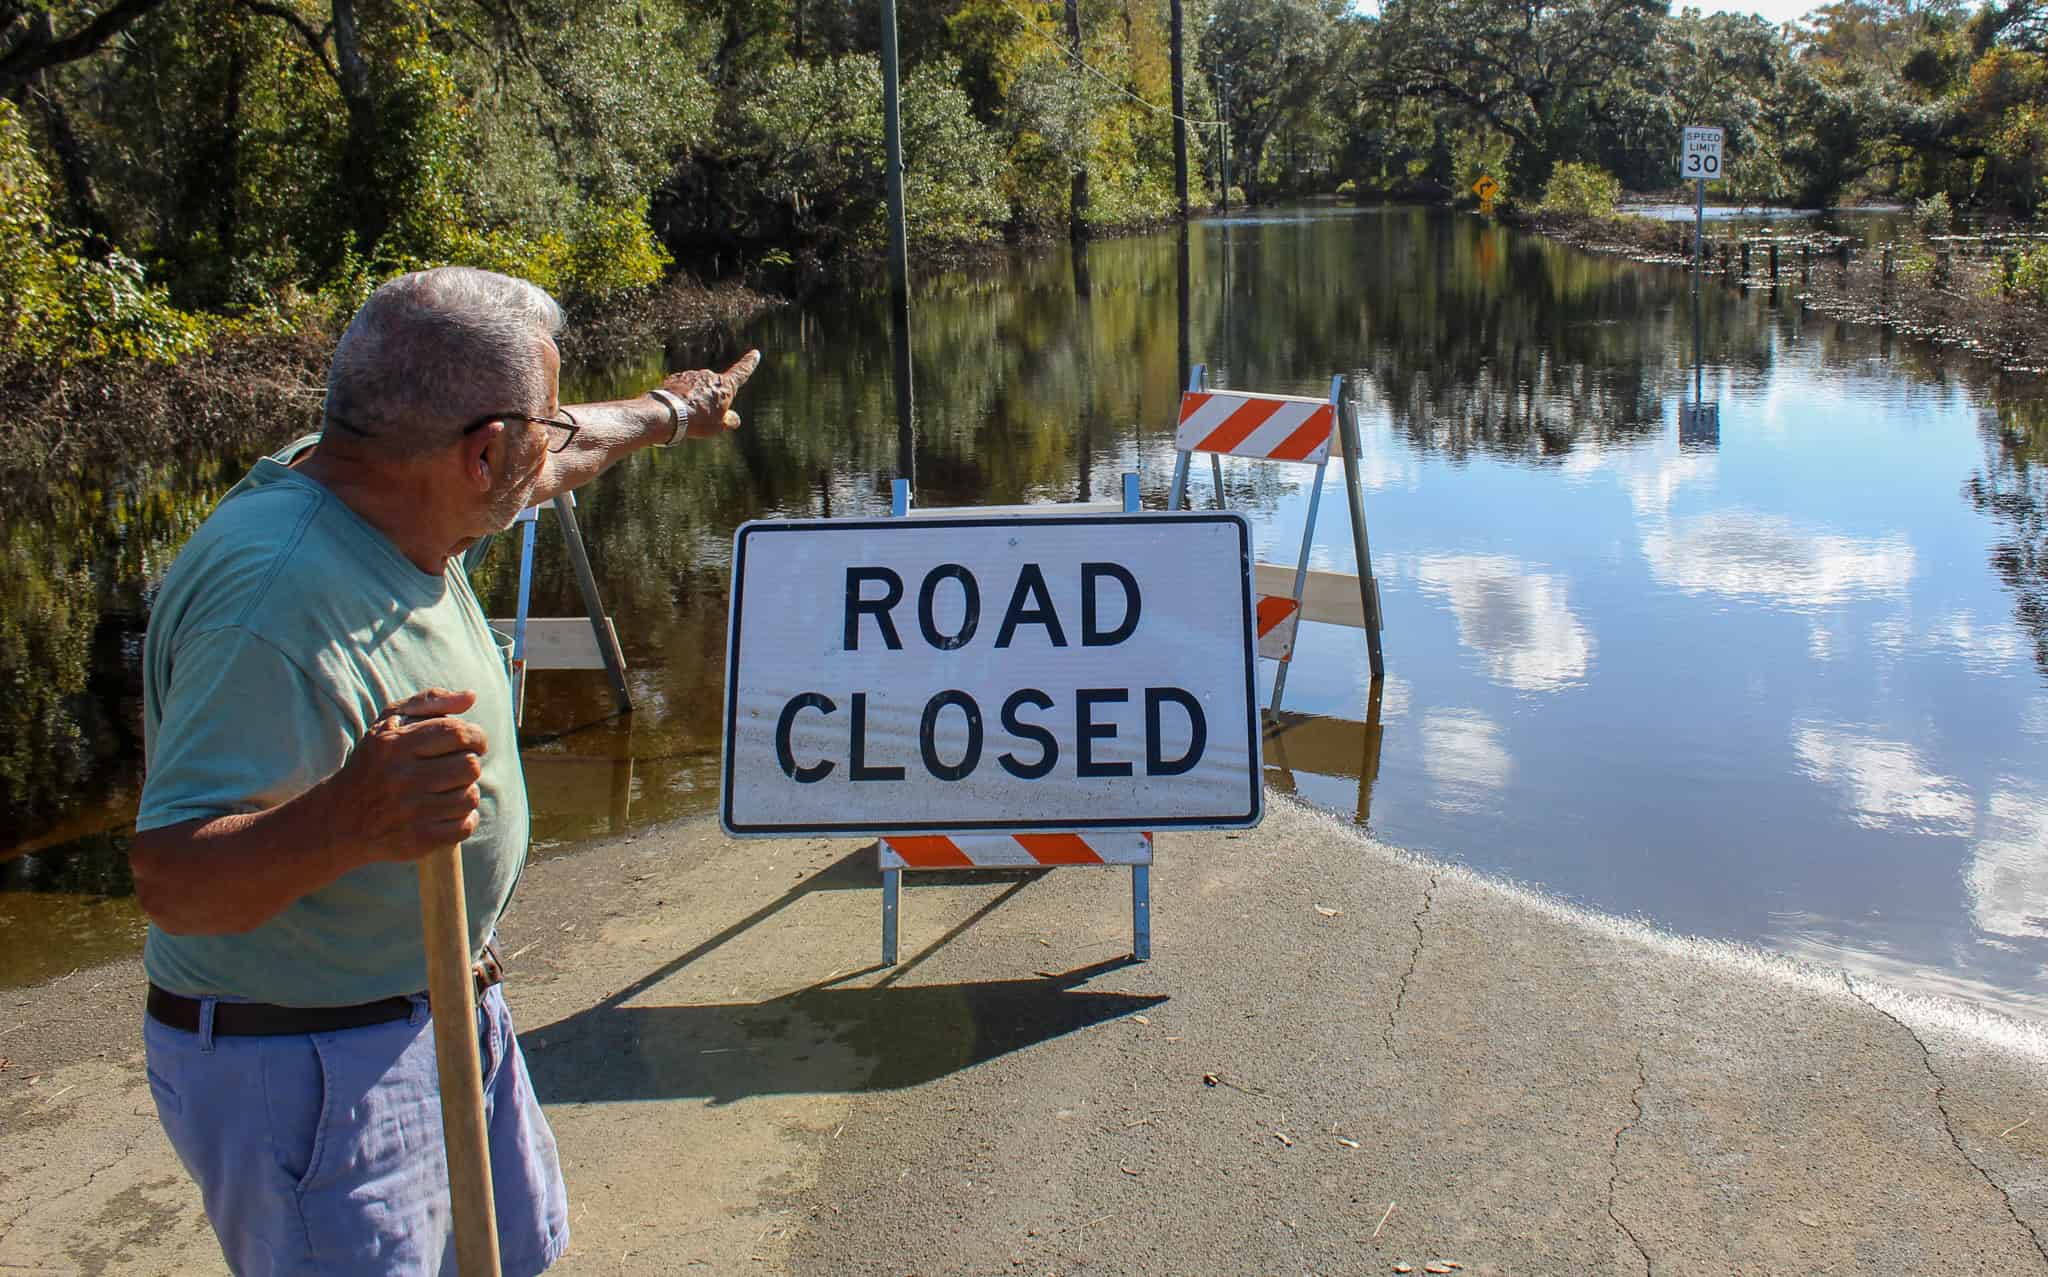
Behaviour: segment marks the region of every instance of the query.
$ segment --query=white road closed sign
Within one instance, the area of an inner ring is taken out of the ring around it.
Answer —
[[[1722,175],[1724,130],[1719,127],[1686,127],[1683,132],[1680,160],[1681,175],[1684,180],[1718,180]]]
[[[879,834],[1251,826],[1262,816],[1248,525],[1236,513],[751,522],[737,532],[727,661],[722,823],[734,835]]]

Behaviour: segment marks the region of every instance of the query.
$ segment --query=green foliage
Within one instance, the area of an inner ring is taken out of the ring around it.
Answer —
[[[1495,199],[1496,203],[1509,203],[1511,183],[1508,179],[1512,167],[1513,141],[1506,134],[1483,128],[1462,130],[1457,136],[1452,151],[1452,183],[1459,196],[1467,196],[1481,176],[1492,176],[1502,189]]]
[[[784,238],[837,250],[878,251],[884,242],[886,218],[881,69],[876,58],[849,55],[815,63],[794,63],[739,109],[736,134],[731,143],[738,184],[752,199],[734,210],[766,239]],[[1002,169],[1002,155],[994,135],[974,119],[949,67],[931,66],[914,71],[905,84],[902,102],[906,225],[908,237],[921,242],[955,242],[988,238],[1008,210],[1002,195],[987,182],[987,175]]]
[[[2016,253],[2008,261],[2003,286],[2005,293],[2036,305],[2048,306],[2048,243],[2041,243]]]
[[[15,105],[0,99],[0,294],[9,300],[0,320],[0,355],[67,364],[113,356],[168,364],[204,346],[208,336],[208,321],[174,307],[163,289],[147,282],[141,264],[117,252],[98,260],[83,253],[74,243],[59,238],[48,213],[49,182],[30,149]]]
[[[1931,235],[1945,235],[1951,231],[1953,224],[1953,210],[1947,193],[1942,191],[1916,201],[1913,210],[1914,222],[1923,233]]]
[[[996,135],[973,118],[966,93],[958,86],[958,71],[949,65],[929,64],[911,73],[904,87],[902,121],[905,174],[904,192],[906,231],[910,238],[931,244],[989,239],[1008,212],[1007,204],[985,178],[1002,166],[1002,153]],[[871,140],[879,156],[880,121]]]
[[[1512,145],[1512,169],[1492,174],[1511,189],[1538,190],[1555,162],[1583,157],[1598,141],[1598,121],[1640,119],[1636,97],[1661,87],[1645,78],[1645,69],[1654,67],[1653,47],[1668,7],[1658,0],[1386,0],[1378,36],[1381,77],[1390,90],[1423,97],[1450,112],[1457,127],[1505,136]],[[1478,175],[1461,162],[1450,173],[1461,191]]]
[[[1539,206],[1544,211],[1561,212],[1596,217],[1613,216],[1621,194],[1621,184],[1618,178],[1595,165],[1567,161],[1553,169]]]
[[[291,326],[346,311],[390,272],[452,260],[523,274],[578,306],[616,305],[681,261],[697,271],[811,271],[834,258],[878,252],[885,215],[876,34],[868,11],[789,0],[347,0],[181,0],[101,24],[79,0],[50,3],[63,55],[9,92],[0,131],[0,353],[61,363],[97,358],[177,359],[228,332]],[[1606,209],[1621,188],[1669,189],[1679,128],[1718,124],[1729,138],[1725,190],[1745,198],[1823,202],[1873,191],[2027,215],[2048,201],[2048,61],[2038,3],[1966,15],[1953,1],[1833,0],[1796,28],[1643,0],[1388,0],[1373,13],[1340,0],[1212,0],[1190,16],[1187,86],[1191,166],[1201,202],[1266,203],[1317,190],[1355,199],[1359,186],[1461,200],[1481,173],[1549,207]],[[1174,213],[1169,32],[1156,0],[1077,0],[1071,30],[1065,5],[948,0],[901,10],[908,230],[920,245],[987,239],[1002,231],[1139,224]],[[1213,185],[1227,148],[1231,190]]]

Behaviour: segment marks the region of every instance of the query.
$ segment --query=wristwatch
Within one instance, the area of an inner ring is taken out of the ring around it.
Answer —
[[[668,409],[672,430],[670,437],[654,446],[665,448],[673,446],[683,438],[683,429],[686,411],[682,402],[676,395],[664,389],[656,388],[647,392],[647,396],[661,403]]]

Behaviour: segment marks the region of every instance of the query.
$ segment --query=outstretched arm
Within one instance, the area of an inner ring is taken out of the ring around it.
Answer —
[[[620,459],[640,449],[690,438],[713,438],[740,425],[739,415],[731,410],[734,397],[760,363],[760,352],[752,349],[722,374],[704,368],[675,373],[665,378],[660,387],[680,401],[683,407],[680,423],[663,401],[646,395],[630,399],[568,406],[567,411],[581,427],[570,444],[562,453],[552,454],[532,501],[540,505],[591,480]]]

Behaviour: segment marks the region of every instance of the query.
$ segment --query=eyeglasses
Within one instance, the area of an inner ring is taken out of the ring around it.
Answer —
[[[498,421],[521,421],[539,424],[547,428],[548,434],[547,452],[563,453],[581,427],[566,409],[561,409],[562,419],[557,419],[512,412],[493,413],[466,425],[460,433],[465,436]]]
[[[562,419],[548,418],[513,412],[492,413],[464,426],[460,433],[466,436],[496,421],[515,420],[540,424],[548,429],[548,453],[560,453],[566,449],[581,427],[566,409],[562,409]],[[372,437],[369,432],[339,417],[328,417],[329,421],[354,434],[365,437]]]

